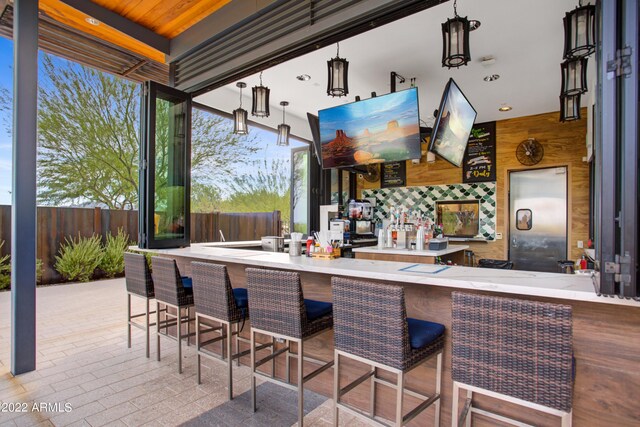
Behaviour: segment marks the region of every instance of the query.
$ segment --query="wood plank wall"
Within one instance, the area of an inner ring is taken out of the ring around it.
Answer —
[[[567,166],[569,175],[568,202],[569,217],[568,222],[568,254],[570,259],[577,259],[584,253],[577,246],[577,241],[582,240],[585,246],[589,237],[589,164],[581,159],[586,156],[587,109],[583,109],[582,114],[583,119],[574,122],[560,123],[558,119],[560,113],[556,112],[496,121],[497,191],[497,224],[496,231],[503,234],[503,239],[492,242],[468,242],[476,256],[476,261],[481,258],[508,259],[508,179],[509,172],[521,170],[562,166]],[[462,168],[456,168],[439,157],[434,164],[427,164],[424,156],[418,166],[407,161],[407,186],[436,185],[462,182]],[[544,146],[544,159],[532,168],[521,165],[515,157],[517,144],[528,138],[535,138]],[[369,183],[360,178],[358,182],[358,191],[365,189],[380,188],[380,182]],[[425,143],[422,150],[426,150]]]
[[[119,227],[126,231],[132,241],[138,241],[138,212],[133,210],[115,210],[91,208],[37,207],[37,257],[43,260],[43,284],[60,282],[62,277],[54,270],[55,258],[62,243],[69,237],[100,235],[104,241],[109,233],[113,235],[117,234]],[[221,241],[219,231],[221,229],[227,241],[254,240],[267,235],[280,235],[281,226],[280,211],[272,212],[238,213],[223,213],[219,212],[191,214],[191,243]],[[11,254],[11,206],[4,205],[0,207],[0,241],[6,242],[0,251],[0,255]]]

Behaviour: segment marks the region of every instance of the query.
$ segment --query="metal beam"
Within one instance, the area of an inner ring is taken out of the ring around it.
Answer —
[[[14,26],[13,30],[14,50],[13,136],[12,194],[11,277],[11,372],[15,375],[35,370],[36,366],[36,199],[37,118],[38,62],[38,0],[14,0]]]
[[[156,33],[151,30],[93,2],[84,0],[60,0],[64,3],[83,13],[88,15],[113,28],[159,51],[168,55],[170,52],[170,40]]]

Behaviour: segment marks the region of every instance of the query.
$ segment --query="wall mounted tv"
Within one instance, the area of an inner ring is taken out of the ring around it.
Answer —
[[[453,79],[449,79],[443,93],[436,120],[433,129],[429,150],[456,166],[461,167],[469,136],[477,115],[476,111],[465,96]]]
[[[417,87],[319,111],[320,133],[323,168],[340,168],[368,164],[417,159],[421,156],[418,102]]]

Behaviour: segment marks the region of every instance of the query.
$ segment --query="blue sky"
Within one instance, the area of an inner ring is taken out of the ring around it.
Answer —
[[[10,130],[12,121],[12,114],[10,110],[9,112],[0,112],[0,205],[6,205],[11,204],[11,180],[12,142],[11,135],[7,133],[7,123]],[[260,149],[254,154],[254,160],[270,159],[277,158],[290,158],[290,147],[278,147],[276,144],[276,134],[253,127],[249,129],[251,133],[258,135],[257,141]],[[13,91],[13,45],[12,41],[0,36],[0,87]],[[253,168],[249,165],[239,165],[238,172],[242,173]],[[293,140],[291,146],[301,146],[302,144]]]

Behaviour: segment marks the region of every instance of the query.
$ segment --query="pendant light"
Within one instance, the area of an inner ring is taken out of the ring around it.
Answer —
[[[252,110],[252,115],[258,117],[267,117],[270,115],[269,106],[269,99],[270,89],[262,85],[262,72],[260,72],[260,85],[252,88],[253,97]]]
[[[246,87],[246,84],[243,82],[239,82],[235,85],[240,89],[240,104],[239,108],[233,111],[234,127],[234,134],[240,135],[244,135],[248,134],[247,117],[247,111],[242,108],[242,89]]]
[[[288,146],[289,144],[290,126],[286,124],[285,119],[285,107],[289,105],[289,102],[283,101],[279,103],[282,107],[283,115],[283,123],[278,126],[278,133],[277,146]]]
[[[337,52],[336,57],[327,61],[328,69],[328,76],[327,95],[334,97],[348,96],[348,60],[339,57],[339,42],[337,45]]]
[[[585,93],[587,90],[587,80],[586,76],[587,70],[587,57],[581,58],[569,59],[561,63],[562,78],[561,95],[573,95]]]
[[[588,56],[595,51],[595,19],[596,9],[595,5],[582,5],[582,0],[580,0],[577,8],[570,12],[567,12],[564,18],[564,58],[568,59]]]
[[[574,95],[560,96],[560,121],[563,122],[579,120],[580,118],[580,94]]]
[[[471,59],[469,45],[469,33],[471,30],[470,21],[465,17],[460,17],[457,13],[457,0],[454,0],[454,17],[449,19],[444,23],[442,23],[443,47],[442,58],[442,66],[449,68],[457,68],[468,63]],[[475,21],[474,29],[478,28],[480,24],[479,21]]]

